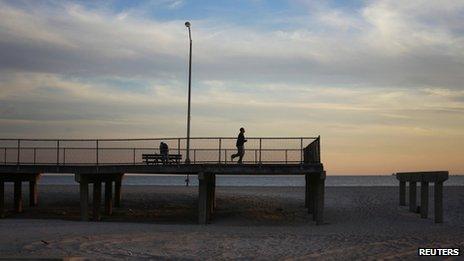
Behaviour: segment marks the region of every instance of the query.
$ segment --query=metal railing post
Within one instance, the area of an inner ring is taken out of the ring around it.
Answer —
[[[19,165],[20,161],[20,145],[21,141],[22,140],[18,139],[17,144],[17,151],[18,149],[17,154],[17,165]]]
[[[227,164],[227,149],[223,150],[225,151],[225,156],[224,154],[225,162],[223,163]]]
[[[287,157],[288,153],[288,151],[289,150],[285,149],[285,162],[287,165],[288,161],[288,155]]]
[[[260,138],[259,141],[259,163],[262,163],[262,138]]]
[[[258,150],[254,149],[255,154],[254,152],[255,165],[256,164],[258,159],[257,158],[257,151]]]
[[[133,163],[135,166],[136,162],[136,148],[133,148]]]
[[[178,142],[177,147],[178,154],[180,154],[180,138],[178,138]]]
[[[100,164],[99,163],[99,142],[100,141],[96,140],[96,165]]]
[[[218,158],[219,161],[219,165],[221,162],[221,152],[222,140],[220,137],[219,142],[219,160]]]
[[[55,164],[59,165],[59,154],[60,142],[61,141],[57,140],[57,163]]]
[[[196,149],[193,149],[193,162],[195,165],[196,161]]]
[[[33,163],[35,166],[36,162],[36,148],[34,148],[33,151]]]
[[[63,148],[63,165],[67,164],[66,163],[66,148]]]
[[[303,138],[300,138],[300,163],[304,162],[303,161],[303,157],[304,159],[303,154]]]

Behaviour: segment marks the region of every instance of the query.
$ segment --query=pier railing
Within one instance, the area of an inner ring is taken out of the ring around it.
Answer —
[[[321,161],[320,148],[320,137],[318,137],[303,149],[303,162],[306,164],[316,163],[320,163]]]
[[[150,139],[0,139],[0,164],[9,165],[13,164],[36,165],[95,165],[126,164],[137,165],[144,164],[141,154],[154,154],[159,153],[159,143],[163,142],[169,145],[169,154],[182,154],[181,164],[185,163],[186,151],[186,138],[152,138]],[[320,137],[250,137],[245,144],[245,154],[243,160],[243,164],[307,164],[320,162]],[[190,139],[190,158],[191,164],[203,164],[207,163],[218,164],[234,164],[238,158],[231,162],[231,155],[237,152],[235,145],[236,137],[196,137]]]

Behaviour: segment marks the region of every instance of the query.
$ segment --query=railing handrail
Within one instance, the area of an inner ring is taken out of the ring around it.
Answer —
[[[132,149],[139,150],[159,150],[159,148],[155,147],[100,147],[99,146],[98,150],[134,150]],[[96,150],[96,147],[65,147],[63,146],[57,149],[61,150],[65,149],[68,150]],[[56,150],[58,147],[20,147],[21,150],[30,150],[34,149],[41,150]],[[301,149],[273,148],[260,149],[263,151],[301,151]],[[191,148],[190,150],[217,151],[220,149],[208,148]],[[0,147],[0,149],[13,149],[17,150],[17,147]],[[236,148],[228,147],[230,148],[221,148],[220,151],[228,150],[232,150]],[[256,148],[246,148],[243,150],[261,150]],[[171,147],[170,150],[178,150],[178,147]],[[186,150],[185,147],[179,150]]]
[[[77,151],[83,151],[96,165],[108,163],[109,157],[114,157],[120,161],[127,161],[127,154],[110,154],[114,151],[127,151],[132,152],[132,163],[137,164],[143,153],[158,153],[159,149],[157,142],[164,141],[171,144],[170,149],[178,154],[193,151],[193,162],[209,162],[228,163],[239,154],[241,159],[240,150],[236,153],[235,143],[236,137],[192,137],[191,140],[196,140],[197,146],[188,150],[184,147],[186,138],[174,137],[167,138],[144,138],[122,139],[19,139],[8,138],[0,140],[0,148],[4,164],[10,162],[13,156],[18,165],[33,160],[34,164],[41,162],[55,161],[57,165],[67,164],[70,156],[79,155]],[[320,162],[320,136],[316,137],[247,137],[249,146],[244,151],[251,152],[252,163],[259,164],[273,162],[290,162],[311,163]],[[51,155],[47,153],[56,151],[55,160],[50,160]],[[201,158],[196,157],[198,151]],[[215,156],[209,152],[218,153]],[[216,157],[213,161],[209,157]],[[236,155],[230,160],[231,155]]]
[[[108,139],[104,138],[100,139],[66,139],[68,138],[60,139],[62,138],[56,139],[46,138],[42,139],[38,138],[0,138],[0,141],[19,141],[17,140],[26,141],[89,141],[93,142],[98,141],[135,141],[158,140],[169,140],[188,139],[185,137],[168,137],[164,138],[130,138],[126,139],[122,138]],[[310,136],[302,137],[281,137],[275,136],[273,137],[247,137],[247,139],[281,139],[285,140],[296,139],[294,140],[301,139],[311,139],[315,140],[319,137],[308,137]],[[190,137],[190,139],[206,139],[204,140],[211,139],[235,139],[238,137]]]
[[[318,136],[318,138],[313,141],[304,148],[302,152],[303,152],[304,156],[303,162],[306,163],[312,163],[316,162],[319,163],[321,162],[320,147],[320,136]]]

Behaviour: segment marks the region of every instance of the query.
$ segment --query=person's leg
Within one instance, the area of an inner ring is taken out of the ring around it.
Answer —
[[[237,147],[237,153],[231,155],[231,160],[232,160],[238,156],[240,155],[240,149],[241,148]]]
[[[239,158],[238,163],[242,163],[242,161],[244,154],[244,147],[242,146],[243,147],[239,147],[238,150]]]

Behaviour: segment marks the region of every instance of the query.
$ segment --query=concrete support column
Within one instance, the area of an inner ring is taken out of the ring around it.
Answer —
[[[428,217],[429,193],[429,182],[422,181],[421,184],[421,204],[420,206],[421,218],[426,218]]]
[[[309,174],[305,174],[305,207],[308,208],[308,214],[310,211],[309,209],[310,205],[310,176]]]
[[[211,203],[210,198],[210,190],[211,186],[210,184],[211,180],[210,176],[212,175],[208,173],[200,173],[198,174],[199,186],[199,197],[198,208],[199,212],[198,216],[199,220],[199,224],[207,224],[210,218],[210,207]]]
[[[116,178],[115,181],[115,188],[114,203],[115,207],[120,207],[121,205],[121,195],[122,179],[124,174],[122,174]]]
[[[414,181],[410,181],[409,184],[409,209],[411,212],[415,212],[417,211],[416,196],[417,196],[416,187],[417,183]]]
[[[215,175],[210,173],[208,176],[207,189],[208,189],[207,193],[208,199],[207,198],[208,204],[208,222],[210,222],[212,218],[213,210],[213,175]]]
[[[30,180],[29,183],[29,205],[32,207],[34,207],[38,205],[38,198],[37,183],[37,179],[35,178],[34,180]]]
[[[20,180],[16,180],[15,182],[14,180],[14,208],[16,213],[21,213],[22,211],[22,205],[23,201],[22,194],[22,183]]]
[[[399,184],[399,205],[402,206],[406,206],[406,182],[404,181],[400,181]]]
[[[316,187],[317,191],[317,205],[315,206],[316,212],[316,224],[319,225],[323,224],[324,201],[325,193],[325,174],[324,172],[324,177],[320,177],[319,179]]]
[[[210,173],[209,172],[208,179],[208,221],[209,223],[212,219],[213,213],[213,204],[214,200],[213,195],[213,185],[214,175],[216,174]]]
[[[81,180],[79,184],[80,192],[80,204],[81,220],[84,221],[88,221],[89,219],[88,211],[89,199],[89,184],[87,179],[83,177],[83,174],[81,177]]]
[[[443,223],[443,181],[439,181],[434,183],[434,203],[435,219],[435,223]]]
[[[317,188],[318,180],[317,176],[313,175],[313,177],[310,177],[309,180],[309,202],[308,212],[309,214],[313,214],[313,221],[316,221],[316,216],[317,208],[316,209],[317,202]]]
[[[4,216],[4,207],[5,209],[4,204],[4,181],[2,180],[0,180],[0,218],[3,218]]]
[[[216,188],[216,176],[217,175],[213,174],[211,176],[211,214],[213,214],[215,209],[216,209],[216,192],[215,194]]]
[[[100,208],[101,200],[101,182],[102,181],[98,180],[94,182],[93,187],[93,217],[94,221],[98,221],[101,220]]]
[[[105,214],[107,215],[111,215],[112,213],[113,202],[112,187],[113,183],[114,182],[106,180],[108,181],[105,181]]]

